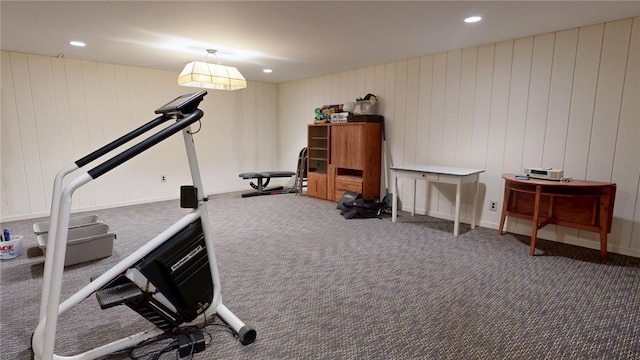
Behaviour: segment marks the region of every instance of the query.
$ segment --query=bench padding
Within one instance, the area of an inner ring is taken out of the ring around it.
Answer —
[[[271,178],[290,177],[295,175],[295,172],[289,171],[266,171],[262,172],[248,172],[239,174],[239,177],[246,179],[250,179],[257,178],[255,179],[264,178]]]
[[[239,177],[246,179],[257,179],[257,184],[254,184],[254,182],[250,182],[251,187],[257,190],[256,192],[242,194],[242,197],[246,197],[262,195],[268,195],[286,193],[290,191],[283,191],[283,187],[279,187],[266,190],[265,188],[269,183],[271,178],[284,178],[294,176],[296,172],[288,171],[266,171],[262,172],[247,172],[239,174]]]

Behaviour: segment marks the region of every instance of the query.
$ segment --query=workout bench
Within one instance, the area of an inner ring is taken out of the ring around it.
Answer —
[[[251,187],[258,191],[242,194],[242,197],[248,197],[264,195],[282,194],[287,193],[294,192],[296,191],[284,190],[282,186],[269,189],[265,189],[268,185],[272,177],[273,178],[285,178],[293,176],[297,173],[289,171],[267,171],[265,172],[248,172],[239,174],[239,177],[246,179],[257,179],[257,184],[250,182]]]

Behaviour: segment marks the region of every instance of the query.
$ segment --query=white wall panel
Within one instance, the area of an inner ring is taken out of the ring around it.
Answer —
[[[618,248],[613,251],[626,248],[640,249],[640,190],[637,186],[640,186],[640,160],[638,156],[640,150],[640,100],[640,56],[640,18],[635,18],[633,22],[626,65],[626,69],[620,109],[620,117],[617,132],[617,139],[613,161],[612,181],[617,183],[617,194],[614,209],[614,224],[610,236],[611,242]]]
[[[348,77],[348,81],[347,98],[352,100],[353,102],[357,98],[362,96],[364,95],[360,95],[360,91],[358,88],[358,74],[356,70],[352,70],[347,72]]]
[[[601,53],[604,24],[600,24],[581,28],[578,35],[578,39],[572,96],[567,135],[564,165],[564,176],[580,179],[586,179],[586,171],[589,152],[589,146],[592,134],[593,113]],[[577,241],[580,236],[580,231],[562,227],[557,228],[558,239],[563,242]]]
[[[528,37],[514,41],[509,90],[509,98],[507,116],[506,132],[503,167],[503,172],[508,173],[515,173],[521,171],[522,167],[522,158],[525,135],[526,123],[526,117],[528,105],[529,93],[529,87],[531,75],[531,63],[533,48],[533,37]],[[508,225],[520,225],[521,221],[510,221]],[[509,231],[517,231],[510,226]]]
[[[96,83],[101,85],[96,90],[97,101],[96,108],[89,116],[95,121],[100,120],[99,124],[102,135],[100,139],[94,142],[96,144],[107,144],[122,135],[120,131],[117,116],[117,94],[115,71],[115,66],[110,64],[97,64],[97,76]],[[115,204],[123,202],[124,198],[122,191],[122,187],[118,184],[121,177],[119,171],[108,172],[101,181],[96,181],[96,203],[101,204]]]
[[[551,165],[543,165],[542,161],[546,130],[552,65],[555,34],[551,33],[534,37],[532,60],[531,61],[531,70],[527,108],[525,130],[525,135],[523,141],[523,147],[522,166],[541,166],[548,167]]]
[[[470,166],[486,170],[488,142],[490,128],[491,96],[491,91],[493,84],[493,66],[495,50],[495,45],[491,44],[482,46],[478,48],[478,61],[477,65],[476,80],[474,87],[474,108],[472,132],[471,147]],[[485,180],[487,172],[480,174],[479,200],[480,199],[478,218],[482,219],[483,211],[488,208],[488,200],[486,196],[486,184]],[[495,200],[501,200],[497,197]]]
[[[435,54],[433,61],[431,98],[431,105],[429,129],[429,137],[428,164],[442,165],[442,158],[444,119],[444,113],[446,94],[446,83],[447,53]],[[427,211],[437,212],[439,208],[440,193],[438,188],[442,185],[436,185],[429,183],[427,191]]]
[[[431,103],[429,138],[429,156],[428,160],[430,164],[440,165],[442,161],[442,152],[444,121],[444,113],[446,93],[447,53],[441,53],[434,56],[432,78]],[[434,206],[433,209],[437,209],[437,201],[430,203]]]
[[[472,47],[462,50],[461,70],[459,96],[458,109],[458,115],[455,156],[454,163],[458,166],[469,167],[471,159],[471,147],[473,135],[473,124],[475,97],[476,74],[478,59],[478,47]]]
[[[374,67],[374,72],[375,70],[374,76],[373,91],[376,96],[381,97],[379,94],[385,93],[385,65],[379,65]],[[381,102],[378,108],[379,113],[382,113],[381,107],[384,107],[384,99],[381,98]],[[349,97],[351,102],[353,98]]]
[[[83,75],[81,62],[73,59],[66,59],[64,60],[69,106],[69,120],[71,124],[71,134],[67,139],[74,144],[75,161],[76,160],[90,153],[93,149],[89,141],[89,133],[87,123],[88,114],[85,105],[85,95]],[[78,206],[82,208],[95,205],[95,194],[86,187],[77,193],[74,199],[74,206]],[[69,175],[67,178],[71,178],[77,174]],[[131,179],[137,178],[134,173]],[[49,179],[49,183],[52,184],[53,179]]]
[[[330,104],[337,104],[344,103],[346,99],[342,99],[340,96],[340,90],[341,82],[340,75],[341,74],[337,73],[331,75],[331,84],[332,86],[331,91]]]
[[[355,101],[355,98],[351,98],[348,94],[348,88],[349,80],[348,73],[346,72],[343,72],[339,73],[339,79],[338,98],[341,99],[338,103],[351,102]]]
[[[64,60],[60,58],[51,58],[51,71],[53,80],[55,103],[55,111],[57,119],[58,129],[58,139],[60,148],[62,165],[66,166],[76,160],[73,141],[69,140],[72,133],[71,123],[70,118],[69,99],[68,95]],[[47,197],[50,198],[51,192],[50,190]],[[60,170],[57,168],[56,173]]]
[[[442,138],[443,140],[441,158],[442,164],[455,164],[456,160],[457,144],[459,107],[460,101],[460,82],[461,74],[462,52],[461,50],[447,52],[447,58],[445,82],[445,94]]]
[[[601,52],[601,48],[604,25],[600,24],[581,28],[579,32],[574,79],[568,128],[564,166],[565,175],[577,179],[585,179],[593,119],[593,113]]]
[[[416,134],[418,119],[418,105],[420,69],[419,68],[419,58],[415,58],[408,61],[407,73],[406,96],[405,109],[406,107],[404,130],[404,138],[403,161],[405,163],[414,163],[416,156]]]
[[[22,136],[19,123],[16,94],[13,90],[14,79],[12,69],[12,59],[9,53],[2,52],[1,67],[2,85],[0,110],[2,119],[0,123],[1,127],[0,134],[2,138],[0,142],[0,163],[2,171],[2,215],[30,213],[29,189],[27,183],[24,155],[21,150],[15,151],[22,148]]]
[[[33,101],[33,96],[30,85],[30,72],[27,55],[23,54],[11,53],[11,61],[13,80],[13,86],[15,93],[15,99],[19,132],[21,149],[23,156],[24,168],[28,193],[28,199],[22,199],[29,202],[29,211],[36,212],[45,211],[46,207],[44,187],[40,154],[40,147],[35,120],[35,111]]]
[[[533,37],[519,39],[514,42],[510,81],[509,88],[507,118],[503,171],[511,173],[521,171],[522,165],[522,158],[525,135],[526,118],[529,95],[529,86],[531,75],[531,63],[533,43]]]
[[[564,158],[571,101],[572,89],[578,34],[578,29],[572,29],[570,30],[562,31],[555,34],[555,38],[550,82],[548,111],[544,139],[544,146],[542,154],[542,166],[560,169],[564,169]]]
[[[632,20],[629,19],[605,24],[602,52],[598,75],[598,82],[594,107],[594,114],[592,130],[592,137],[590,143],[586,174],[588,179],[600,181],[610,181],[611,177],[620,111],[620,106],[624,82]]]
[[[457,141],[458,131],[458,120],[460,93],[460,86],[462,55],[462,50],[449,51],[446,55],[445,90],[442,136],[441,164],[456,164]],[[433,187],[437,189],[439,194],[437,213],[444,214],[453,215],[453,208],[452,203],[455,203],[455,187],[448,184],[438,184]]]
[[[28,60],[30,80],[29,83],[34,84],[31,88],[33,99],[34,116],[36,128],[35,141],[29,141],[29,143],[37,144],[39,155],[41,171],[43,178],[43,189],[42,194],[45,205],[44,209],[36,209],[39,211],[45,211],[51,208],[51,196],[52,180],[47,181],[47,179],[53,179],[55,175],[62,167],[61,141],[64,137],[60,137],[58,126],[57,112],[48,109],[56,109],[56,103],[50,58],[45,56],[29,55]]]
[[[378,65],[374,67],[373,93],[378,97],[380,101],[378,104],[378,113],[380,114],[384,113],[385,100],[380,95],[385,93],[385,65]],[[381,196],[383,197],[387,194],[391,193],[390,186],[390,172],[389,167],[391,166],[389,152],[387,146],[386,137],[383,141],[383,153],[382,166],[381,168],[383,172],[381,178]],[[386,136],[386,119],[383,124],[383,136]]]
[[[518,171],[522,171],[522,167],[548,167],[548,165],[543,165],[542,161],[546,130],[551,72],[553,57],[554,40],[555,34],[551,33],[534,37],[530,79],[525,128],[523,143],[523,151],[521,167]],[[540,230],[540,237],[546,237],[555,236],[555,226],[548,226]],[[531,222],[527,221],[516,221],[516,225],[525,225],[522,231],[528,233],[531,229]]]
[[[487,154],[490,125],[491,105],[491,100],[493,84],[493,67],[495,52],[495,45],[491,44],[482,46],[478,48],[478,59],[476,79],[474,91],[475,95],[474,100],[474,108],[471,150],[471,166],[479,168],[486,168],[487,162]],[[485,177],[485,174],[480,175]]]
[[[384,89],[385,93],[383,99],[384,99],[384,103],[382,107],[383,111],[380,113],[385,117],[385,121],[387,133],[387,138],[390,139],[393,135],[394,128],[393,126],[394,120],[395,104],[396,82],[396,63],[384,64]],[[392,164],[396,164],[396,162],[392,160]],[[395,146],[391,143],[391,147]]]
[[[396,164],[405,164],[404,154],[405,134],[404,128],[406,127],[406,105],[408,74],[408,62],[405,60],[396,63],[395,72],[395,81],[394,110],[392,126],[393,130],[390,136],[391,152],[393,159]],[[398,180],[397,189],[398,193],[401,197],[404,192],[406,179]],[[410,199],[405,200],[410,202]]]
[[[416,149],[415,162],[419,164],[428,164],[430,138],[431,108],[433,69],[433,55],[420,57],[419,82],[418,114],[417,116],[418,120],[416,126]],[[421,209],[426,212],[429,209],[427,208],[426,187],[422,184],[417,184],[416,189],[416,197],[417,201],[416,208]]]
[[[404,164],[416,163],[417,136],[416,136],[418,120],[419,91],[420,69],[420,63],[419,58],[414,58],[407,61],[407,78],[405,96],[405,102],[404,107],[406,107],[404,129],[403,154],[402,156]],[[410,191],[412,185],[410,181],[405,181],[403,185],[406,191]],[[423,201],[415,201],[419,204]]]
[[[387,159],[389,166],[396,165],[401,165],[401,163],[395,158],[393,149],[398,145],[391,140],[394,138],[395,130],[394,126],[395,120],[394,116],[395,108],[395,91],[396,87],[395,82],[396,77],[395,76],[396,68],[395,63],[384,64],[383,74],[379,74],[384,78],[383,83],[384,93],[376,94],[376,95],[381,96],[383,102],[381,108],[380,114],[384,115],[385,121],[385,130],[387,150]],[[395,193],[397,189],[391,189],[390,192]],[[391,186],[390,181],[388,186]]]
[[[475,93],[476,75],[476,71],[478,60],[478,47],[472,47],[462,50],[462,56],[460,86],[459,106],[457,132],[455,164],[462,167],[471,167],[471,148],[473,136],[473,124]],[[471,217],[473,198],[475,191],[475,186],[470,189],[470,185],[463,187],[462,192],[461,216],[466,217]]]
[[[136,128],[138,124],[132,123],[130,116],[132,108],[131,103],[137,99],[129,99],[128,88],[127,66],[114,66],[113,72],[114,80],[115,95],[114,102],[110,105],[114,107],[113,114],[114,118],[109,123],[112,128],[109,133],[116,137],[120,136]],[[129,164],[123,164],[121,171],[116,172],[116,175],[112,177],[110,181],[117,190],[113,195],[118,203],[125,203],[129,201],[127,191],[129,180],[127,177],[128,173],[125,169],[127,169]],[[151,113],[147,117],[152,118]]]
[[[484,179],[486,186],[486,198],[490,201],[500,201],[503,194],[503,184],[501,175],[506,169],[503,168],[507,127],[508,112],[511,71],[513,55],[513,41],[504,41],[496,44],[493,68],[493,74],[490,104],[491,108],[490,114],[487,152],[486,159],[486,175]],[[499,221],[498,212],[487,212],[485,216],[483,213],[484,220],[495,223]]]
[[[375,66],[370,66],[365,68],[365,88],[367,93],[372,93],[376,95],[374,91],[375,89],[375,83],[376,79],[375,78],[376,70]],[[367,94],[362,94],[364,95],[360,95],[360,96],[364,96]]]
[[[356,98],[365,96],[368,92],[369,90],[367,87],[367,81],[366,76],[367,72],[366,68],[358,68],[356,71],[356,91],[357,95]]]

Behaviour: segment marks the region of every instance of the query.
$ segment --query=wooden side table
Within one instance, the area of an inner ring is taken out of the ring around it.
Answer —
[[[514,174],[502,174],[505,181],[504,200],[498,233],[503,234],[505,218],[508,216],[530,220],[533,222],[530,246],[530,255],[534,255],[537,231],[548,224],[552,224],[600,233],[600,248],[601,258],[605,261],[607,254],[607,235],[611,229],[616,189],[616,183],[575,180],[564,182],[534,179],[524,180],[516,179]]]

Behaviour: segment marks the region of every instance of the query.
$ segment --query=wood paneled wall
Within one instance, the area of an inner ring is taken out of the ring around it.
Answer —
[[[177,96],[199,90],[176,86],[177,72],[162,71],[61,58],[2,51],[1,152],[2,184],[0,198],[0,218],[4,221],[48,215],[54,176],[63,167],[156,117],[155,109]],[[201,105],[203,112],[202,129],[194,136],[205,190],[208,194],[242,189],[251,190],[247,182],[237,177],[240,172],[272,169],[277,163],[276,144],[279,138],[276,129],[277,85],[251,82],[247,89],[232,92],[210,91]],[[74,211],[117,206],[179,197],[179,185],[192,184],[182,137],[177,134],[78,190],[74,198]],[[74,175],[85,172],[102,161],[77,171]],[[123,147],[120,151],[140,141],[136,140]],[[191,127],[195,131],[200,127],[197,123]],[[295,169],[295,160],[287,169]],[[164,174],[167,182],[160,182]]]
[[[640,18],[633,18],[436,54],[283,84],[279,88],[279,131],[292,141],[280,142],[279,154],[292,154],[304,145],[305,125],[313,120],[313,109],[322,105],[342,103],[372,93],[382,99],[379,114],[384,115],[391,164],[420,163],[484,168],[486,172],[481,175],[481,225],[497,228],[500,213],[488,210],[489,201],[496,200],[502,205],[503,188],[502,173],[522,171],[525,166],[561,168],[571,178],[616,182],[618,186],[613,229],[609,239],[610,251],[640,257],[640,82]],[[453,187],[433,184],[427,199],[424,187],[418,186],[417,205],[419,212],[452,219]],[[597,234],[549,226],[538,233],[540,237],[598,249]],[[530,235],[531,224],[525,220],[509,221],[508,231]],[[462,210],[463,217],[470,218],[470,192],[465,190],[466,201]],[[401,182],[399,190],[401,201],[411,204]]]

